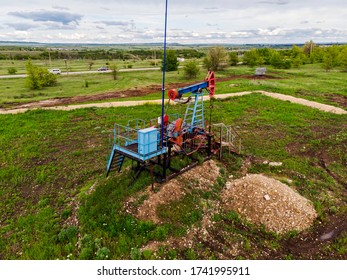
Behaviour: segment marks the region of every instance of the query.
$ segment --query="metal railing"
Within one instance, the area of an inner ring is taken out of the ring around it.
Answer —
[[[242,144],[241,137],[237,131],[231,126],[230,125],[228,126],[223,123],[219,123],[215,124],[212,124],[212,130],[214,134],[215,140],[215,141],[220,143],[220,154],[219,156],[221,159],[223,147],[227,147],[230,154],[231,151],[235,153],[240,154],[242,150]]]
[[[126,147],[134,143],[137,143],[138,131],[141,128],[135,129],[131,128],[130,126],[126,126],[114,123],[114,128],[113,132],[114,136],[114,139],[113,144],[115,144],[120,147]]]
[[[131,157],[142,160],[146,160],[152,157],[166,152],[166,146],[161,148],[160,126],[153,126],[146,127],[146,122],[142,120],[138,119],[137,120],[129,121],[127,126],[115,123],[113,131],[113,140],[112,149],[116,150],[118,153],[122,153]],[[150,131],[143,130],[148,128]]]

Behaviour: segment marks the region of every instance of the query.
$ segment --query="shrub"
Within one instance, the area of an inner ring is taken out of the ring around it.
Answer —
[[[253,67],[257,65],[261,65],[263,61],[256,49],[252,49],[250,50],[245,52],[243,58],[243,63],[249,65],[251,67]]]
[[[112,75],[114,80],[117,80],[118,68],[116,64],[112,64],[111,66],[110,64],[110,70],[112,71]]]
[[[229,55],[229,61],[231,66],[236,66],[239,61],[238,58],[238,56],[237,52],[230,52]]]
[[[341,66],[343,71],[346,72],[347,72],[347,47],[345,47],[340,53],[338,58],[340,66]]]
[[[178,63],[176,52],[173,50],[169,50],[167,51],[166,60],[166,70],[167,72],[171,71],[175,71],[179,69],[178,68],[179,62]],[[162,68],[164,65],[164,61],[162,61]]]
[[[322,65],[323,69],[327,72],[333,68],[333,60],[332,56],[328,53],[324,55],[323,63]]]
[[[292,65],[292,63],[290,59],[287,59],[280,54],[281,53],[277,51],[273,51],[273,52],[270,59],[270,63],[274,68],[283,69],[290,69]]]
[[[28,74],[27,80],[26,82],[27,86],[31,89],[42,89],[43,87],[47,87],[56,85],[57,81],[56,75],[52,73],[51,73],[46,69],[32,64],[31,60],[28,60],[26,67]]]
[[[15,67],[11,67],[9,68],[8,69],[8,74],[13,75],[17,73],[17,69]]]
[[[200,69],[197,61],[196,60],[192,60],[188,62],[187,62],[184,67],[184,72],[186,77],[190,79],[191,78],[196,78],[199,73]]]
[[[227,52],[225,48],[220,46],[215,46],[217,47],[213,47],[208,50],[208,53],[204,60],[204,66],[208,69],[212,70],[213,71],[222,70],[227,66],[228,56]]]

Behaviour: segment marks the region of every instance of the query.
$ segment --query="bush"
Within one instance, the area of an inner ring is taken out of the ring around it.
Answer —
[[[196,78],[199,73],[200,69],[197,61],[195,60],[191,60],[185,64],[184,69],[183,68],[186,77],[189,78]]]
[[[207,56],[204,59],[204,64],[205,68],[206,68],[213,71],[222,70],[227,66],[228,56],[227,52],[225,48],[220,46],[209,48]]]
[[[340,52],[339,57],[339,63],[342,68],[343,71],[346,72],[347,72],[347,47],[346,47]]]
[[[274,68],[283,69],[290,69],[292,66],[292,61],[289,59],[287,59],[281,55],[281,53],[277,51],[273,51],[273,52],[270,59],[270,63]]]
[[[327,72],[331,70],[332,68],[333,70],[333,60],[332,56],[328,53],[324,55],[323,63],[322,65],[323,69]]]
[[[112,71],[112,75],[114,80],[117,80],[118,68],[116,64],[112,64],[111,66],[110,64],[110,70]]]
[[[230,52],[229,55],[229,61],[231,66],[236,66],[239,61],[238,58],[238,54],[235,52]]]
[[[262,59],[256,49],[252,49],[250,50],[245,52],[243,58],[243,63],[250,66],[251,67],[253,67],[257,65],[261,65],[262,63]]]
[[[57,76],[52,73],[51,73],[46,69],[32,64],[31,60],[28,60],[26,67],[28,73],[27,82],[26,80],[27,86],[31,89],[41,89],[45,87],[53,86],[57,84]]]
[[[179,63],[177,59],[177,55],[175,51],[173,50],[169,50],[167,51],[166,60],[166,72],[175,71],[177,71]],[[162,69],[164,65],[164,61],[162,61]]]
[[[8,74],[13,75],[17,73],[17,69],[15,67],[11,67],[9,68],[8,69]]]

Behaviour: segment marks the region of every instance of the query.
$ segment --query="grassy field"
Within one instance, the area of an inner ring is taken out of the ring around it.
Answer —
[[[16,115],[0,115],[0,213],[0,259],[217,259],[221,249],[224,253],[234,244],[240,244],[238,253],[226,255],[232,259],[347,259],[347,238],[345,233],[333,240],[299,251],[287,245],[301,240],[301,235],[295,232],[284,235],[278,235],[251,224],[234,212],[219,212],[214,215],[214,224],[210,232],[213,240],[218,240],[222,247],[216,247],[212,242],[203,244],[195,239],[192,246],[171,247],[163,245],[156,249],[141,251],[141,247],[152,241],[162,241],[185,237],[192,227],[200,227],[207,205],[213,205],[220,202],[220,192],[229,176],[241,177],[241,167],[244,162],[250,162],[248,173],[262,173],[283,181],[290,179],[293,187],[301,194],[312,201],[319,216],[315,224],[306,234],[313,234],[323,226],[328,225],[334,220],[344,220],[347,215],[346,183],[347,179],[347,117],[325,113],[306,107],[276,100],[257,94],[214,102],[212,123],[222,122],[233,125],[241,133],[244,149],[242,155],[225,155],[220,165],[221,174],[216,183],[209,191],[194,190],[190,181],[185,186],[191,190],[190,194],[158,210],[158,214],[164,222],[160,224],[140,220],[125,211],[124,202],[150,184],[150,176],[143,172],[132,188],[127,188],[133,175],[131,171],[105,177],[106,157],[109,152],[109,135],[114,122],[126,124],[129,119],[142,118],[151,119],[160,115],[161,106],[147,105],[138,107],[99,109],[94,108],[77,110],[67,112],[36,110]],[[259,89],[265,89],[328,102],[326,94],[347,96],[342,82],[343,73],[326,73],[316,67],[306,66],[299,70],[277,71],[271,70],[269,74],[281,79],[251,80],[244,78],[218,83],[218,91],[225,92]],[[152,84],[151,73],[134,74],[124,73],[124,87],[144,83]],[[65,92],[70,87],[84,90],[82,77],[79,82],[71,76],[60,80]],[[220,78],[232,75],[246,75],[252,73],[252,69],[240,67],[218,74]],[[283,166],[275,167],[262,164],[265,160],[283,162]],[[185,106],[176,106],[169,111],[184,111]],[[168,76],[168,81],[177,82],[174,72]],[[329,87],[321,78],[330,76]],[[100,74],[104,79],[114,83],[108,75]],[[93,94],[93,88],[87,88],[86,94]]]
[[[216,72],[217,82],[216,94],[237,92],[249,90],[263,90],[273,92],[277,92],[337,106],[346,109],[347,105],[346,73],[338,71],[325,72],[318,63],[313,65],[305,65],[298,69],[280,70],[269,67],[267,72],[268,78],[264,79],[256,79],[252,76],[254,72],[253,68],[241,66],[228,68],[227,70]],[[130,72],[118,73],[118,77],[115,82],[111,73],[58,76],[58,86],[36,90],[29,90],[25,85],[25,79],[0,79],[0,106],[7,107],[13,103],[32,102],[52,98],[56,98],[76,96],[91,95],[129,89],[141,89],[151,85],[161,85],[161,71],[156,71]],[[183,70],[167,73],[166,78],[167,84],[192,81],[191,82],[203,80],[206,72],[202,69],[198,77],[194,79],[188,80],[184,77]],[[160,98],[160,91],[156,92],[154,91],[151,95],[135,97],[131,96],[125,96],[123,100],[149,99]],[[115,100],[110,98],[108,101]]]
[[[271,75],[272,79],[250,79],[239,77],[241,78],[230,82],[218,84],[218,92],[224,93],[229,92],[235,92],[247,90],[263,90],[271,92],[276,92],[303,98],[314,101],[330,104],[344,108],[347,108],[347,92],[346,83],[347,73],[335,70],[328,72],[324,71],[319,64],[312,64],[308,65],[305,65],[299,68],[295,68],[287,70],[280,70],[269,67],[266,74]],[[245,67],[230,68],[226,74],[220,73],[222,77],[232,74],[239,75],[244,73],[249,75],[253,74],[254,69],[250,69]]]
[[[119,90],[142,88],[151,85],[161,85],[161,72],[157,70],[152,71],[144,71],[140,72],[136,71],[132,72],[119,72],[117,75],[117,81],[113,79],[112,73],[99,73],[75,75],[62,75],[58,77],[58,85],[54,87],[50,87],[39,90],[31,90],[26,87],[26,78],[10,79],[0,79],[0,106],[6,106],[6,103],[32,102],[46,99],[86,95],[91,95]],[[176,72],[171,72],[166,74],[166,79],[167,83],[186,82],[188,81],[181,75]],[[127,99],[146,99],[157,98],[161,94],[158,92],[153,95],[137,98],[126,98]],[[204,72],[197,79],[203,80],[205,76]]]
[[[33,64],[49,69],[58,68],[63,72],[76,72],[94,70],[94,71],[103,66],[116,64],[118,69],[140,68],[147,67],[152,67],[156,66],[160,64],[160,60],[129,60],[125,61],[121,60],[93,60],[89,59],[73,60],[62,60],[33,60]],[[17,74],[26,74],[26,60],[0,60],[0,75],[8,75],[8,68],[13,67],[17,69]]]

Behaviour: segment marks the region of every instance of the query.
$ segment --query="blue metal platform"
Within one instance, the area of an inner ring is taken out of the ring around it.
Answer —
[[[107,175],[113,169],[120,171],[123,164],[124,158],[129,158],[138,162],[144,162],[154,157],[167,153],[167,147],[161,147],[160,134],[159,129],[154,127],[141,128],[137,126],[137,124],[135,128],[130,128],[130,126],[123,126],[115,123],[113,134],[113,141],[110,155],[107,161]]]

